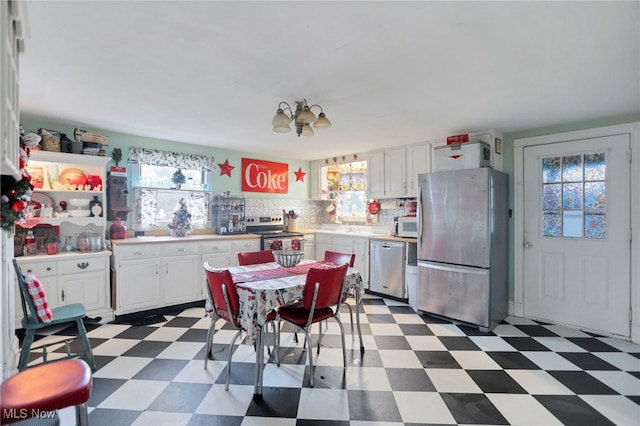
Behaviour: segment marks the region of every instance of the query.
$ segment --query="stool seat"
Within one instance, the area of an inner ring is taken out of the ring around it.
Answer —
[[[1,399],[0,403],[2,424],[13,423],[36,415],[44,411],[52,411],[72,406],[84,407],[86,417],[86,403],[90,396],[92,385],[91,369],[87,363],[80,359],[68,359],[36,366],[20,372],[4,381],[1,386],[0,391]]]

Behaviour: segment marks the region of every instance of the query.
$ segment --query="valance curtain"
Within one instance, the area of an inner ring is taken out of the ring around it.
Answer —
[[[206,172],[213,172],[217,167],[215,163],[214,157],[194,154],[187,154],[175,152],[163,151],[138,147],[130,147],[129,152],[128,164],[142,164],[159,166],[172,167],[187,170],[198,170]]]

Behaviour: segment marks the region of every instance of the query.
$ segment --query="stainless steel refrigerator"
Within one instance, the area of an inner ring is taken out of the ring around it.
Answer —
[[[418,219],[418,310],[447,317],[477,326],[483,331],[491,331],[507,314],[507,294],[508,230],[509,211],[508,204],[508,175],[490,168],[471,169],[433,172],[419,175]]]

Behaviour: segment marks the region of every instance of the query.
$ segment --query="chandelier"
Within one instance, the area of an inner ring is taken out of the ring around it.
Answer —
[[[287,102],[280,102],[277,112],[272,121],[273,131],[279,133],[287,133],[291,131],[290,122],[294,120],[297,135],[310,136],[314,135],[314,129],[322,129],[329,128],[333,125],[326,117],[321,106],[317,105],[308,106],[305,98],[302,102],[296,101],[295,112]],[[318,117],[310,110],[315,107],[321,109]],[[313,123],[313,129],[311,125]]]

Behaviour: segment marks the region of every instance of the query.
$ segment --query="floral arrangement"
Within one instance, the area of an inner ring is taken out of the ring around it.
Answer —
[[[184,198],[180,198],[173,213],[173,217],[171,221],[168,225],[168,227],[172,233],[173,236],[186,236],[187,232],[192,229],[191,220],[191,215],[188,210],[187,204],[184,200]]]
[[[26,168],[31,151],[34,148],[40,143],[41,137],[33,132],[20,137],[20,156],[19,160],[20,176],[19,180],[13,176],[7,175],[2,175],[1,179],[0,228],[6,231],[13,232],[16,222],[25,222],[28,212],[28,204],[31,199],[32,191],[34,187],[31,183],[31,176],[27,173]]]
[[[184,175],[179,168],[174,173],[171,179],[172,182],[177,185],[180,185],[186,182],[186,179]]]

